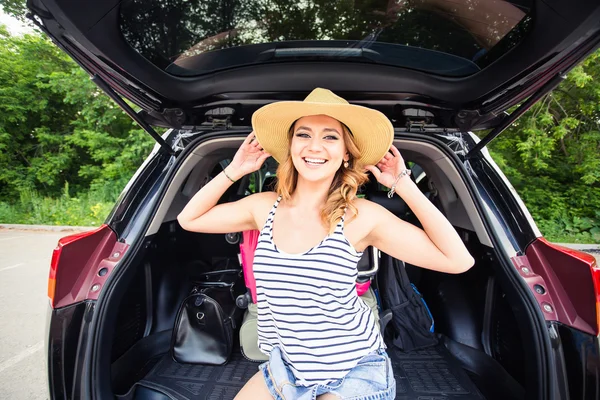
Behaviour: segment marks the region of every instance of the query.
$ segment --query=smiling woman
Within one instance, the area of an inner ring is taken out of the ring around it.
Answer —
[[[248,136],[228,167],[194,196],[177,218],[183,228],[190,231],[220,233],[260,229],[252,270],[256,281],[258,347],[269,359],[239,393],[237,399],[276,398],[312,399],[321,398],[394,399],[396,391],[392,367],[380,329],[371,310],[358,295],[356,289],[357,265],[366,247],[373,246],[394,257],[428,269],[449,273],[461,273],[475,263],[453,227],[409,178],[404,161],[396,147],[392,146],[393,130],[388,119],[378,111],[350,104],[328,90],[317,88],[302,102],[280,102],[264,106],[253,115],[254,132]],[[233,203],[215,205],[227,188],[245,175],[257,171],[271,153],[279,163],[276,193],[255,194]],[[421,222],[424,231],[401,220],[382,207],[357,197],[357,188],[368,180],[366,171],[370,171],[380,184],[401,196]],[[315,298],[325,300],[327,305],[314,303]]]
[[[335,174],[337,176],[331,184],[330,195],[321,212],[321,219],[332,233],[337,221],[345,212],[345,205],[349,203],[352,193],[356,193],[360,185],[366,182],[368,178],[364,171],[350,167],[352,163],[356,163],[360,156],[360,152],[348,128],[336,119],[323,115],[313,115],[298,119],[291,127],[288,139],[290,143],[289,155],[281,162],[277,174],[278,178],[276,191],[282,195],[283,199],[290,200],[293,192],[297,189],[299,175],[308,181],[319,181]],[[350,202],[348,206],[356,213],[355,208]]]

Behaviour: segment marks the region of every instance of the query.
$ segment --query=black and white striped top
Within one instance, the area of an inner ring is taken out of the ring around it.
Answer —
[[[279,250],[273,241],[272,228],[275,212],[282,197],[278,197],[260,234],[255,254],[253,267],[256,284],[258,316],[258,346],[265,354],[269,354],[274,346],[279,346],[284,360],[296,377],[295,384],[306,386],[328,383],[342,378],[366,355],[385,346],[370,308],[358,297],[356,289],[357,264],[362,254],[355,250],[343,233],[344,217],[340,221],[334,231],[313,248],[301,254],[289,254]]]

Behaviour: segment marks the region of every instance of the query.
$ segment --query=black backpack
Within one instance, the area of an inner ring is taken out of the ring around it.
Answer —
[[[433,318],[423,298],[416,288],[410,281],[405,270],[404,263],[382,252],[377,280],[383,309],[380,320],[381,326],[381,331],[391,336],[393,344],[401,350],[406,352],[436,345],[438,341],[434,331],[434,323]]]

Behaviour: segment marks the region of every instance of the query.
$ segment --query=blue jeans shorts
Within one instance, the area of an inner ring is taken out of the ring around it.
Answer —
[[[394,400],[396,393],[396,384],[389,355],[383,349],[365,356],[359,362],[345,377],[325,385],[318,384],[310,386],[300,386],[294,384],[295,378],[291,370],[287,367],[282,358],[280,349],[275,346],[271,352],[269,360],[259,366],[269,391],[275,400],[315,400],[317,396],[327,393],[333,394],[344,400]]]

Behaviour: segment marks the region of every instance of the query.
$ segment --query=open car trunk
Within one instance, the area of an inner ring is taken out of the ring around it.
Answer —
[[[506,264],[493,246],[463,181],[446,148],[430,140],[407,138],[395,142],[416,173],[412,177],[427,196],[447,217],[460,234],[476,262],[470,271],[457,275],[445,274],[406,265],[406,270],[412,282],[422,294],[434,318],[439,345],[405,353],[386,340],[397,383],[397,399],[520,399],[537,397],[539,361],[534,350],[539,347],[534,333],[540,322],[525,311],[525,297],[508,284]],[[179,364],[170,355],[171,337],[178,308],[191,289],[195,278],[210,270],[240,268],[236,235],[203,234],[184,231],[177,223],[176,216],[201,185],[224,168],[243,139],[239,137],[204,141],[182,161],[144,238],[145,242],[134,262],[122,267],[128,270],[103,299],[114,312],[101,325],[100,339],[105,351],[98,366],[110,371],[110,388],[119,399],[231,399],[258,370],[259,363],[246,359],[240,351],[236,328],[233,354],[229,362],[222,366]],[[240,181],[225,193],[221,201],[230,201],[253,192],[269,189],[270,170],[266,170]],[[407,208],[399,217],[418,225],[416,219]],[[376,276],[371,285],[377,291]]]

